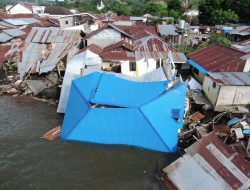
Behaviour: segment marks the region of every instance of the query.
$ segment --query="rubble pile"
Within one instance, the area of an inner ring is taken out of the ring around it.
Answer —
[[[58,88],[61,81],[59,77],[57,72],[53,71],[45,75],[28,75],[22,80],[18,78],[20,78],[18,74],[12,75],[7,77],[4,81],[4,82],[0,83],[0,95],[18,96],[22,96],[26,95],[30,96],[34,96],[45,99],[52,99],[57,100],[59,95],[58,94]]]

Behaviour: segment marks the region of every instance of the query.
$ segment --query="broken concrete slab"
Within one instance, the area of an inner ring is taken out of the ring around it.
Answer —
[[[50,81],[54,84],[57,84],[59,79],[58,76],[58,74],[54,72],[49,73],[46,77],[46,79]]]
[[[38,80],[28,80],[26,81],[29,88],[34,94],[35,95],[37,95],[45,89],[47,88],[47,84],[45,82]]]

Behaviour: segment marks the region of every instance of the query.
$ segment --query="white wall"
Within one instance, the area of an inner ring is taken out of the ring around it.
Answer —
[[[221,87],[216,105],[217,106],[222,106],[239,105],[245,105],[250,104],[250,86],[221,86]]]
[[[250,72],[250,59],[247,59],[246,62],[243,72]]]
[[[202,89],[203,87],[203,91],[204,91],[206,96],[212,105],[215,106],[216,104],[220,89],[220,85],[219,87],[216,83],[216,87],[213,87],[213,80],[209,77],[206,76],[204,79]]]
[[[73,19],[73,17],[71,16],[67,17],[63,17],[59,18],[60,24],[60,28],[65,28],[74,26]],[[66,23],[67,22],[69,23]]]
[[[32,9],[33,9],[33,13],[40,14],[44,14],[45,6],[33,6]]]
[[[92,44],[94,44],[102,48],[106,47],[121,40],[121,33],[113,29],[106,29],[93,36],[89,39],[86,41],[88,41],[87,44],[88,46]]]
[[[121,61],[121,72],[122,74],[134,77],[136,77],[136,71],[130,71],[130,66],[129,61]]]
[[[32,12],[32,11],[19,4],[16,4],[14,7],[9,10],[9,13],[12,14],[31,14]]]
[[[142,76],[142,75],[152,71],[156,69],[156,60],[152,59],[148,59],[147,61],[144,59],[137,61],[136,62],[138,70],[138,75],[139,77]]]

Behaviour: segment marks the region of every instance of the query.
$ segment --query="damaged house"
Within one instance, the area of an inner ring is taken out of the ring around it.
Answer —
[[[151,82],[138,82],[130,81],[117,77],[112,74],[95,72],[78,79],[72,82],[69,98],[61,132],[61,137],[66,140],[70,140],[97,143],[106,144],[111,144],[130,145],[163,152],[174,152],[177,150],[178,136],[178,130],[183,127],[183,122],[186,93],[186,86],[182,83],[178,83],[169,89],[168,86],[169,81]],[[118,87],[120,90],[113,90]]]
[[[81,31],[73,30],[64,30],[57,28],[51,27],[47,28],[41,27],[34,27],[30,32],[25,41],[23,51],[22,57],[22,61],[18,63],[18,71],[22,78],[27,72],[32,73],[46,73],[53,70],[56,66],[58,70],[65,70],[65,65],[69,59],[71,59],[79,50],[81,46]]]
[[[249,189],[250,185],[250,167],[249,162],[245,159],[246,151],[244,145],[240,144],[239,148],[236,146],[231,146],[223,142],[216,134],[212,132],[210,134],[199,140],[185,150],[186,154],[182,157],[178,159],[171,164],[162,170],[165,174],[164,180],[167,187],[167,189],[176,190],[213,190],[245,190]]]

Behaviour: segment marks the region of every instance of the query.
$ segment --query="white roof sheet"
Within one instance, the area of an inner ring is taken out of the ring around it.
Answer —
[[[16,26],[27,25],[35,23],[40,22],[40,21],[34,18],[17,18],[13,19],[1,19],[4,21],[11,24]]]
[[[6,42],[12,39],[13,37],[5,33],[0,33],[0,41],[1,43]]]
[[[26,34],[26,33],[19,29],[5,29],[7,30],[3,30],[3,32],[11,36],[16,37]]]

